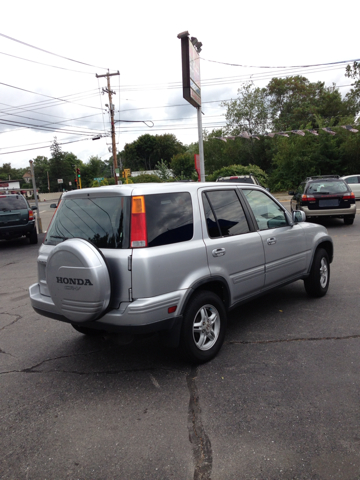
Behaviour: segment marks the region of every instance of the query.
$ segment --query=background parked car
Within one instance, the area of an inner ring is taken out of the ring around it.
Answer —
[[[356,200],[357,199],[360,199],[360,174],[358,175],[351,175],[340,177],[345,180],[347,184],[348,184],[355,195]]]
[[[344,219],[344,223],[350,225],[354,222],[356,211],[356,207],[355,196],[350,187],[343,179],[335,175],[329,175],[327,176],[317,176],[309,177],[303,182],[300,185],[296,191],[288,191],[289,195],[293,195],[291,202],[291,211],[302,210],[305,214],[307,219],[311,219],[319,217],[336,217]]]
[[[7,239],[7,240],[24,236],[29,238],[30,243],[35,244],[38,242],[34,212],[32,212],[38,208],[35,206],[30,207],[30,206],[24,196],[20,194],[0,194],[0,239]]]

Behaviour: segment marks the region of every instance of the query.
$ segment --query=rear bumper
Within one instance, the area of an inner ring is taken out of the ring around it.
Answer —
[[[42,295],[40,292],[39,284],[33,284],[29,289],[30,300],[33,308],[38,314],[61,321],[68,323],[75,323],[80,326],[109,331],[126,333],[139,334],[149,333],[171,329],[177,324],[182,321],[181,308],[185,297],[186,291],[174,292],[156,297],[151,298],[139,299],[132,302],[125,302],[121,303],[119,309],[114,309],[108,310],[97,320],[90,322],[75,322],[70,320],[60,313],[58,309],[50,297]],[[168,314],[168,308],[177,305],[176,312]]]
[[[355,203],[351,205],[350,204],[349,208],[335,209],[331,209],[311,210],[306,206],[301,207],[302,210],[305,214],[307,218],[310,217],[323,217],[325,216],[330,217],[328,216],[335,217],[342,217],[348,215],[355,215],[356,213],[356,205]]]
[[[36,226],[34,221],[30,222],[29,221],[26,225],[22,225],[2,226],[0,228],[0,238],[14,238],[27,235],[31,233]]]

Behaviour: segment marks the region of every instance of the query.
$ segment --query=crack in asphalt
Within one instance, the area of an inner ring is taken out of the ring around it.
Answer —
[[[299,337],[301,338],[281,339],[266,340],[250,341],[229,341],[225,343],[229,344],[259,344],[282,343],[290,342],[313,341],[320,341],[339,340],[356,339],[360,338],[360,334],[358,335],[341,336],[327,337],[313,337],[305,338]]]
[[[6,352],[0,348],[0,354],[8,355],[14,358],[15,358],[17,357],[13,357],[15,356],[11,354],[7,352]]]
[[[211,480],[212,464],[212,450],[210,440],[206,433],[202,423],[199,396],[196,384],[197,371],[197,367],[192,367],[191,370],[187,376],[187,383],[190,395],[188,414],[188,419],[189,439],[192,445],[195,466],[194,473],[194,480]]]
[[[7,315],[11,317],[17,317],[17,318],[8,324],[0,328],[0,332],[1,331],[17,322],[18,320],[22,319],[22,317],[21,315],[11,314],[7,312],[0,312],[0,315]]]

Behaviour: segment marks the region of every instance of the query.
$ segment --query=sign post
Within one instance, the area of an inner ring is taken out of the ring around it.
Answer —
[[[181,40],[182,68],[183,98],[191,104],[197,109],[198,131],[199,146],[200,168],[200,181],[204,182],[205,180],[204,153],[203,148],[203,143],[201,109],[201,93],[200,70],[200,58],[199,54],[201,50],[202,43],[200,42],[194,37],[189,38],[189,31],[184,31],[186,32],[179,33],[177,37]]]

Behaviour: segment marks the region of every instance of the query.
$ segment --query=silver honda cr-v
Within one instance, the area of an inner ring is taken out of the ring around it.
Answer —
[[[71,324],[80,333],[94,335],[105,331],[132,334],[159,332],[167,345],[178,346],[192,362],[207,362],[218,353],[224,340],[228,311],[242,303],[277,287],[303,278],[307,294],[317,297],[325,295],[328,289],[333,251],[332,240],[323,226],[305,222],[304,212],[296,211],[291,215],[269,192],[258,185],[215,183],[172,183],[111,186],[78,190],[65,193],[56,211],[38,256],[38,282],[30,287],[31,304],[37,313]]]

